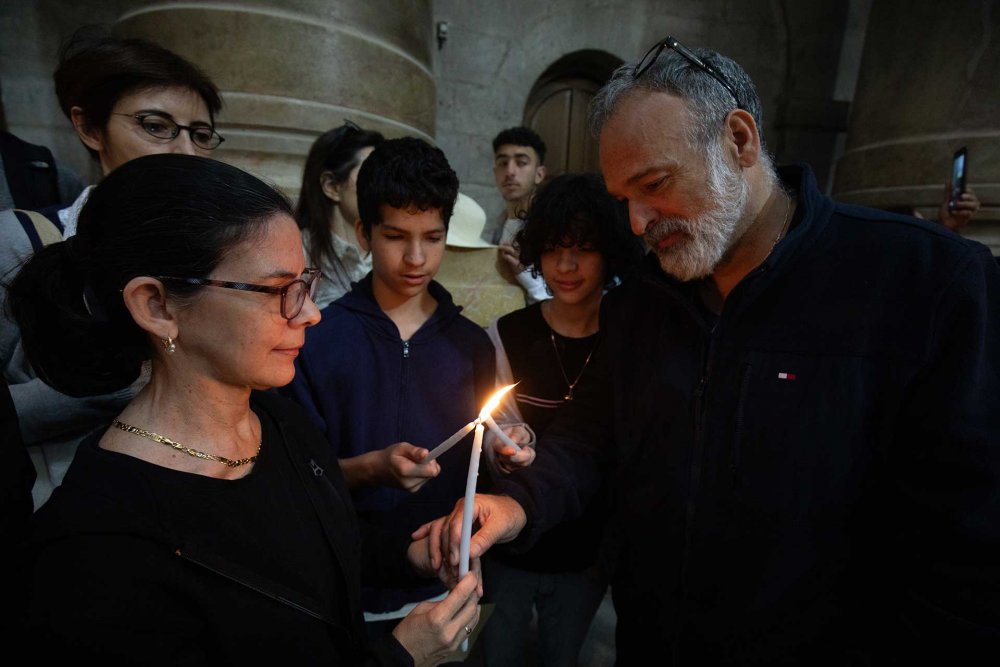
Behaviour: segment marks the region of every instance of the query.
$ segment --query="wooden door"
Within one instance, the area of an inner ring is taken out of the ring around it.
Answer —
[[[590,133],[588,121],[588,106],[601,85],[588,79],[576,78],[560,78],[546,83],[533,92],[526,106],[524,124],[537,132],[546,144],[547,153],[546,162],[548,177],[564,173],[599,172],[597,143]]]

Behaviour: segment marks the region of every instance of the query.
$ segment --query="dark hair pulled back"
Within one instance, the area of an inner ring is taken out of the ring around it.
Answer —
[[[45,247],[30,258],[10,284],[9,308],[20,329],[25,352],[41,379],[63,393],[76,396],[104,393],[125,387],[138,377],[142,362],[150,357],[149,335],[136,324],[124,304],[122,289],[133,277],[167,275],[198,278],[208,277],[230,249],[262,232],[264,224],[277,213],[291,215],[291,206],[282,194],[255,177],[232,166],[203,157],[175,154],[159,154],[134,158],[111,172],[92,192],[80,215],[77,234],[68,240]],[[192,285],[164,283],[165,290],[173,297],[188,297],[204,288]]]
[[[339,184],[347,181],[352,170],[360,163],[359,152],[365,148],[378,146],[384,139],[383,135],[375,131],[365,130],[350,122],[328,131],[318,137],[313,144],[306,160],[301,188],[295,215],[299,227],[306,232],[310,243],[310,266],[324,267],[324,259],[331,263],[339,262],[334,251],[330,227],[330,221],[334,204],[323,191],[321,183],[322,174],[328,170],[332,175],[334,182]]]

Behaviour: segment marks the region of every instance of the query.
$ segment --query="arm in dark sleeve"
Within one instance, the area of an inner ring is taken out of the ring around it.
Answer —
[[[895,438],[893,469],[900,501],[903,544],[900,552],[913,559],[903,567],[909,570],[902,613],[905,622],[922,641],[945,641],[951,646],[973,646],[1000,641],[1000,269],[985,249],[962,265],[943,291],[923,372],[915,380]]]

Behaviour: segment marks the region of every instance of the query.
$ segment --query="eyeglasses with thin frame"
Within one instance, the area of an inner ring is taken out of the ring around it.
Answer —
[[[313,297],[320,273],[319,268],[306,268],[303,272],[303,277],[292,281],[283,287],[268,286],[246,283],[197,278],[189,278],[170,276],[156,276],[158,280],[202,286],[212,286],[245,291],[257,292],[280,295],[281,299],[280,310],[282,316],[287,320],[291,320],[298,316],[304,305],[306,296]]]
[[[746,110],[746,106],[742,102],[733,87],[721,73],[678,42],[674,37],[668,36],[653,46],[634,67],[632,74],[633,80],[638,80],[653,65],[664,50],[669,48],[675,51],[696,67],[713,77],[730,93],[739,109]]]
[[[206,125],[181,125],[168,116],[152,112],[132,113],[123,113],[116,112],[112,114],[133,118],[147,134],[161,140],[170,141],[176,138],[182,129],[187,131],[193,143],[200,148],[207,150],[214,150],[225,140],[213,127]]]

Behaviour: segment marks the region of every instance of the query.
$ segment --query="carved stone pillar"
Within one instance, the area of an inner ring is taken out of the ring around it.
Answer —
[[[215,156],[270,180],[293,198],[298,192],[305,156],[315,137],[348,119],[389,136],[415,135],[432,141],[435,125],[436,89],[432,66],[432,9],[430,0],[417,0],[403,3],[390,0],[286,0],[282,1],[246,0],[228,3],[131,3],[115,24],[116,33],[152,39],[203,67],[223,92],[224,106],[218,125],[226,140]]]
[[[1000,255],[1000,106],[1000,38],[1000,3],[988,0],[957,0],[946,5],[930,0],[901,3],[890,0],[873,0],[859,76],[853,102],[845,152],[837,164],[833,195],[841,200],[879,207],[913,205],[926,217],[936,219],[955,150],[965,145],[968,149],[968,178],[983,207],[963,234],[989,244]]]

